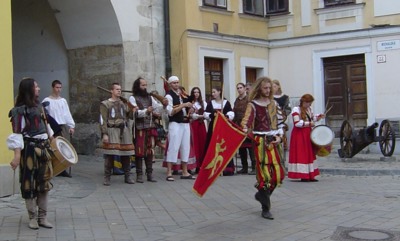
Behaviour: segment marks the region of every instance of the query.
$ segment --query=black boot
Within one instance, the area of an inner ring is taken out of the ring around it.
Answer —
[[[136,172],[137,176],[136,181],[137,183],[141,183],[145,182],[143,180],[143,173],[142,169],[143,163],[143,158],[139,157],[136,157],[135,162],[136,168]]]
[[[147,181],[152,182],[158,182],[154,179],[153,179],[152,173],[153,171],[152,164],[153,166],[152,158],[145,158],[146,171],[147,177]]]
[[[248,173],[248,169],[247,152],[247,148],[239,148],[239,155],[241,159],[242,169],[238,171],[237,170],[237,174],[246,174]]]
[[[267,219],[274,219],[272,215],[269,210],[270,210],[271,205],[270,200],[270,195],[269,190],[260,189],[255,195],[255,199],[261,203],[262,209],[262,214],[261,212],[262,217],[266,218]]]

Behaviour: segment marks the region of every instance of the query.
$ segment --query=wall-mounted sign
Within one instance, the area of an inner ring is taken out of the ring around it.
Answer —
[[[400,40],[389,40],[387,41],[381,41],[377,42],[377,50],[380,51],[396,49],[399,49],[400,47]]]
[[[377,63],[385,63],[386,61],[386,55],[377,55]]]

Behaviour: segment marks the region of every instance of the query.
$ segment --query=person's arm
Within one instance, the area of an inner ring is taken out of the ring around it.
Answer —
[[[206,105],[204,114],[203,115],[205,119],[209,121],[213,118],[214,112],[212,104],[212,101],[211,101]]]
[[[253,129],[255,114],[255,109],[253,104],[252,103],[248,103],[246,109],[244,116],[241,122],[241,127],[244,129],[242,130],[246,133],[248,133]]]
[[[100,106],[100,127],[102,138],[102,142],[107,143],[108,143],[109,139],[108,134],[107,120],[108,112],[107,106],[103,103],[101,103]]]
[[[232,109],[230,102],[226,100],[225,100],[222,102],[226,104],[224,105],[223,109],[227,111],[226,116],[230,119],[228,120],[233,120],[235,116],[235,115]]]
[[[171,95],[167,95],[166,97],[168,101],[167,111],[169,116],[172,116],[181,111],[182,109],[187,107],[190,108],[192,107],[192,103],[190,102],[182,103],[178,105],[174,106],[173,105],[173,100]]]
[[[313,121],[303,121],[305,120],[301,119],[300,112],[300,108],[298,107],[294,107],[292,113],[293,122],[296,127],[301,128],[307,127],[311,127],[315,124],[314,123]]]
[[[13,109],[10,113],[11,121],[12,125],[13,133],[9,135],[6,141],[6,142],[8,149],[15,151],[14,152],[14,156],[11,162],[10,163],[11,168],[14,170],[19,166],[20,162],[21,154],[21,150],[24,149],[24,145],[23,136],[21,133],[25,126],[25,123],[24,118],[21,112],[17,109]]]
[[[69,106],[66,100],[64,99],[63,98],[64,107],[65,105],[65,110],[66,110],[64,114],[65,114],[66,122],[67,126],[71,129],[69,129],[70,134],[74,134],[75,128],[75,123],[73,119],[72,115],[70,111]]]

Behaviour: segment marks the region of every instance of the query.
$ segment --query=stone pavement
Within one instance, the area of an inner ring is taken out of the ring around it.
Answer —
[[[0,240],[53,240],[62,241],[66,240],[99,241],[122,240],[149,241],[163,240],[170,241],[226,241],[235,240],[239,241],[300,240],[306,241],[321,240],[400,240],[400,188],[400,156],[394,156],[391,160],[381,161],[378,154],[360,154],[351,160],[341,161],[334,152],[326,158],[318,158],[321,174],[317,183],[307,183],[285,179],[283,185],[272,194],[272,211],[276,220],[265,220],[260,215],[260,205],[254,198],[254,188],[255,176],[245,175],[237,175],[229,177],[220,177],[211,187],[202,199],[191,192],[193,180],[181,180],[176,176],[175,182],[165,182],[165,171],[159,160],[155,164],[155,175],[158,182],[129,185],[123,182],[123,176],[112,176],[110,187],[102,186],[103,166],[101,156],[79,156],[79,163],[72,168],[73,178],[57,177],[53,179],[54,187],[50,194],[48,218],[56,227],[52,229],[31,230],[27,227],[28,219],[24,203],[19,194],[8,197],[0,198]]]

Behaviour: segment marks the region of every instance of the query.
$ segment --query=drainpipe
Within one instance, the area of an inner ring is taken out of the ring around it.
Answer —
[[[170,36],[170,27],[169,8],[169,0],[164,0],[164,11],[165,33],[165,65],[166,63],[165,75],[166,77],[170,76],[172,72],[171,61],[171,55]]]

